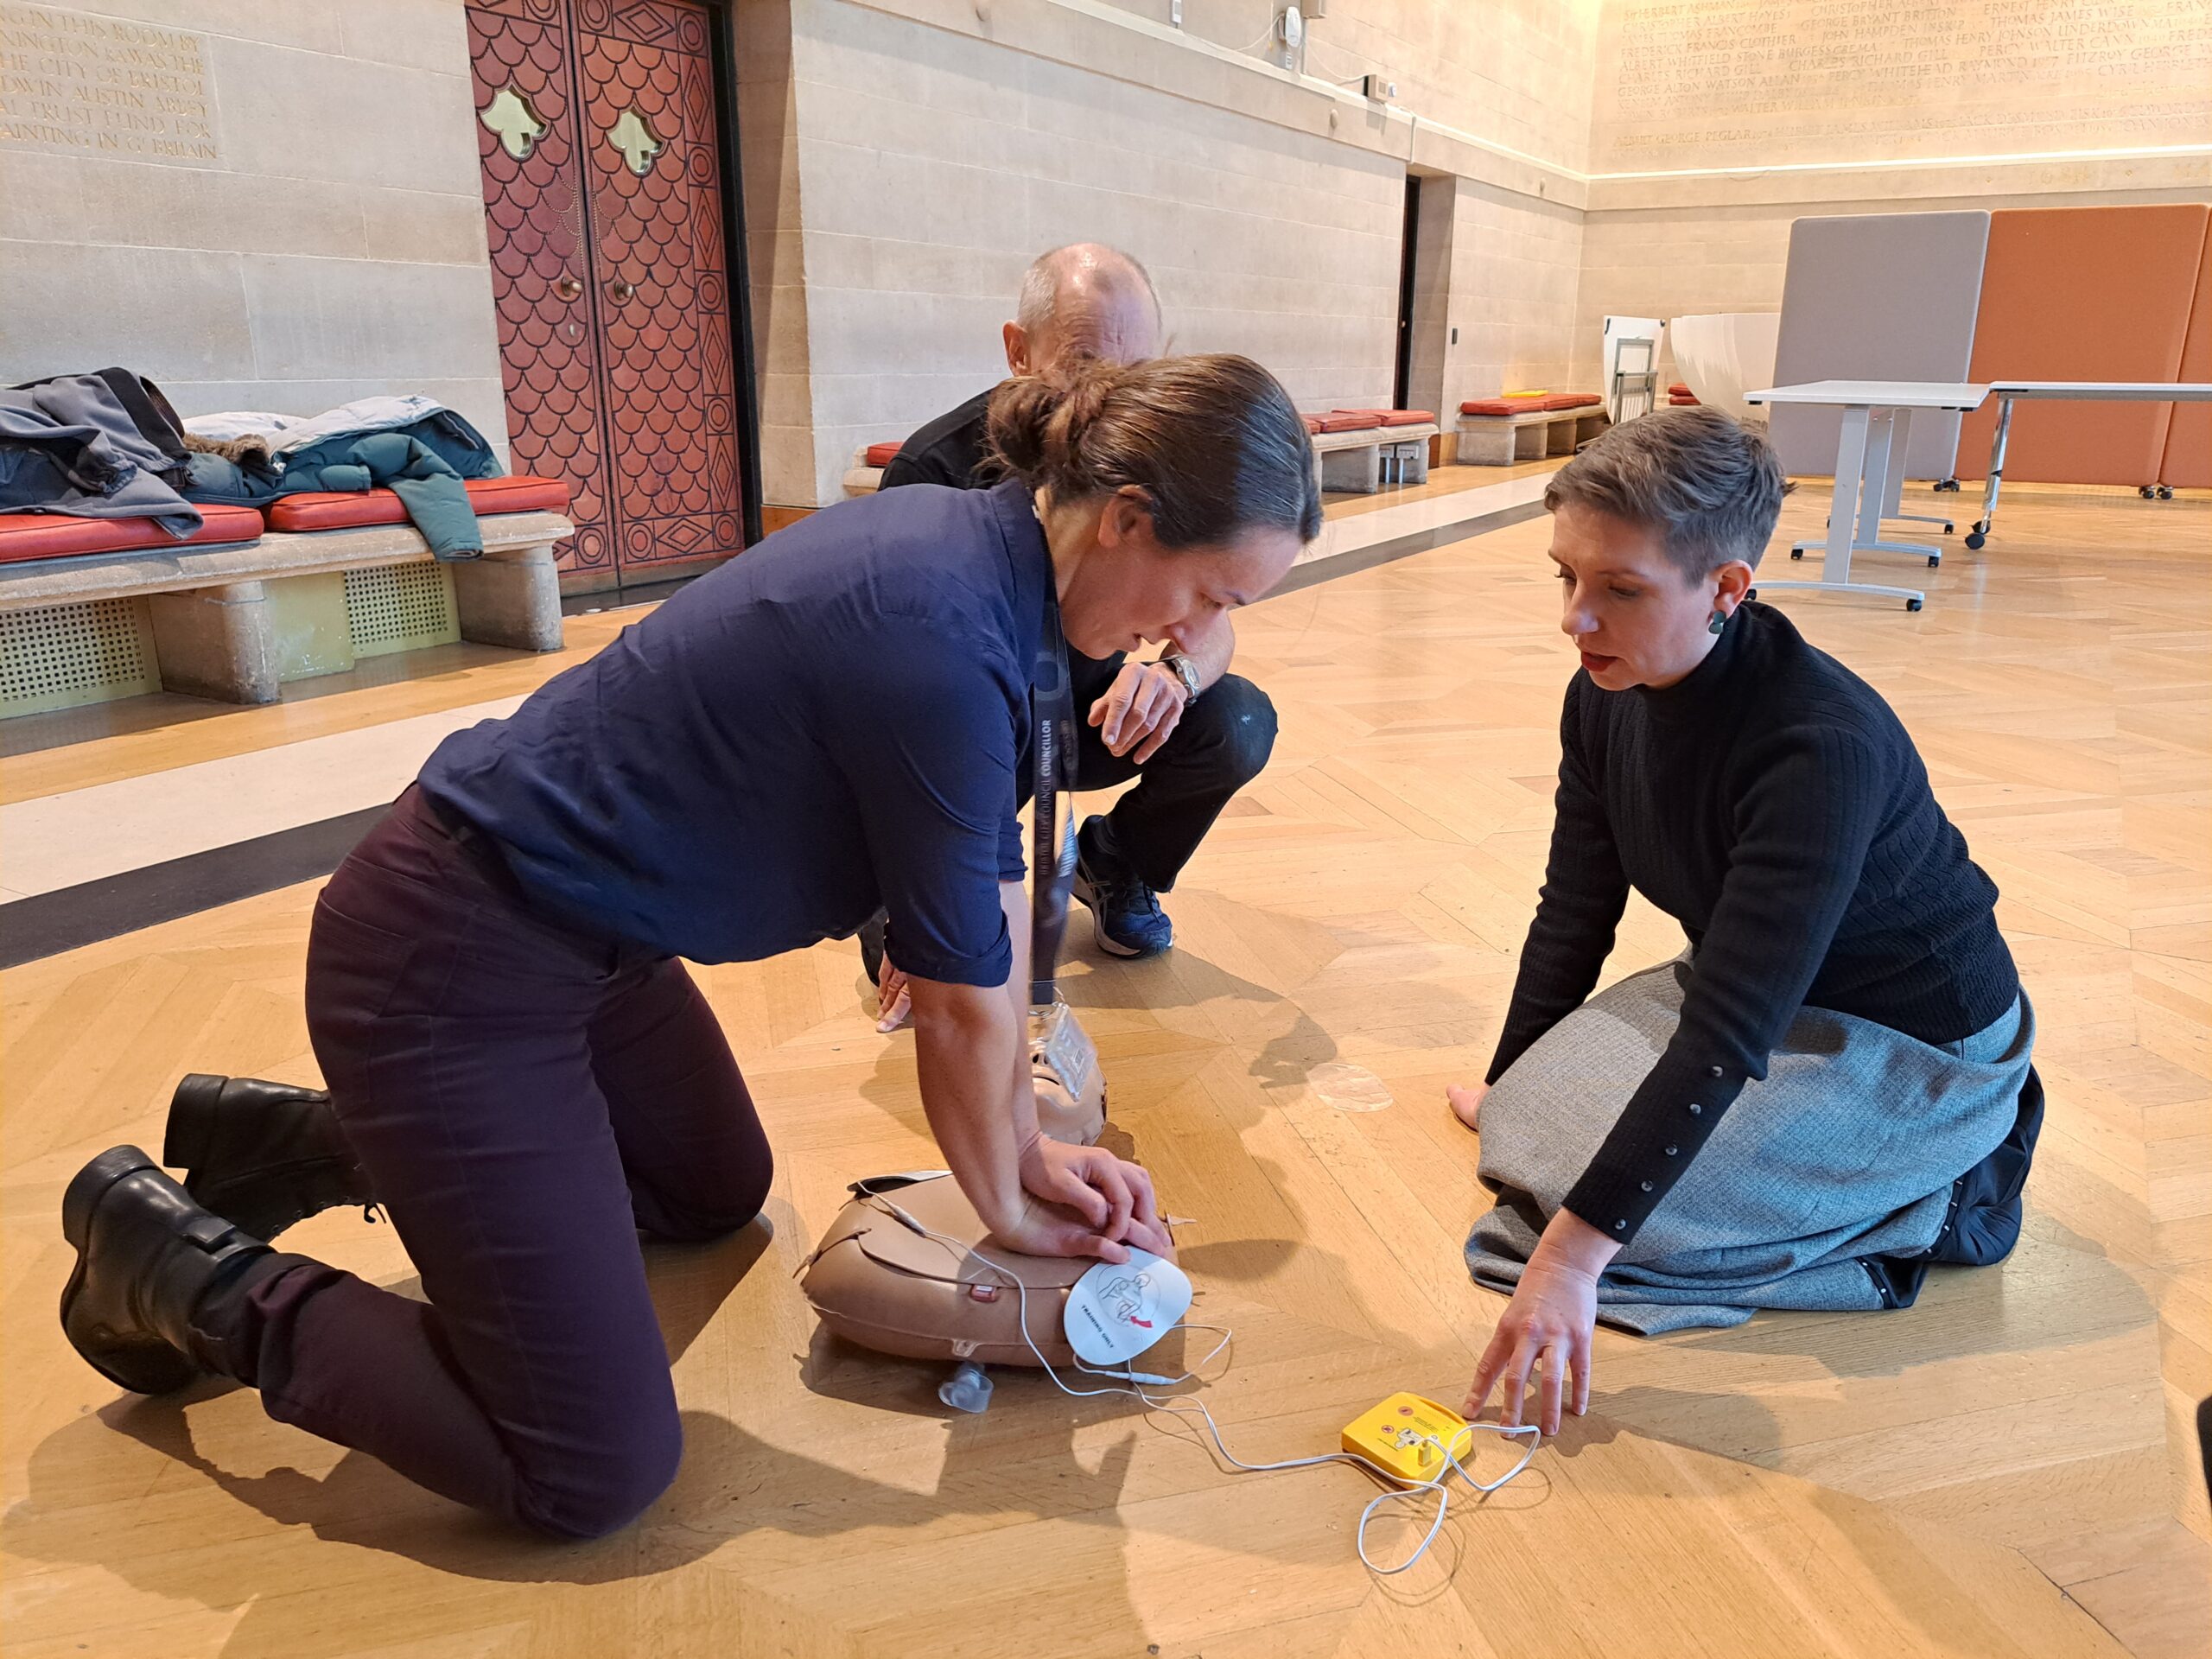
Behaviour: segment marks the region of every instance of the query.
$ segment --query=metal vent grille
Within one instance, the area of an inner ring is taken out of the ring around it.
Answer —
[[[456,641],[459,637],[449,574],[442,565],[416,563],[345,572],[345,596],[350,635],[356,657],[369,657]]]
[[[142,601],[120,599],[77,603],[0,615],[0,718],[106,701],[158,690],[161,683]]]

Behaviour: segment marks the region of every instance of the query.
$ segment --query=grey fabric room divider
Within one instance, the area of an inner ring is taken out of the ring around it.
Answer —
[[[1954,382],[1965,380],[1972,353],[1990,221],[1987,211],[1800,218],[1792,226],[1775,374],[1777,385],[1834,378]],[[1783,406],[1774,410],[1770,431],[1786,471],[1826,475],[1834,472],[1840,419],[1835,410]],[[1961,426],[1958,415],[1922,411],[1914,419],[1905,477],[1941,480],[1952,474]]]

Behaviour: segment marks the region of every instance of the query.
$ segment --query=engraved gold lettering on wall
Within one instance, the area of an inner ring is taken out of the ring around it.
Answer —
[[[2204,143],[2212,135],[2212,0],[1607,0],[1601,31],[1594,169],[1601,172],[1821,162],[1869,162]]]
[[[103,156],[117,159],[189,165],[213,163],[219,160],[202,35],[53,8],[0,0],[0,147]]]

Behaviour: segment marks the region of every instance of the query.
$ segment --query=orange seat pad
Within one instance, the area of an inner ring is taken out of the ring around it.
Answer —
[[[0,563],[155,548],[167,549],[246,543],[258,540],[262,533],[261,516],[254,509],[238,506],[202,505],[203,524],[200,530],[183,540],[170,536],[149,518],[94,518],[57,513],[0,513]]]
[[[2158,480],[2171,487],[2212,487],[2212,403],[2174,404]],[[2208,225],[2208,241],[2201,257],[2190,316],[2177,378],[2190,383],[2212,383],[2212,225]]]
[[[1436,418],[1431,410],[1370,409],[1363,410],[1339,409],[1332,412],[1336,416],[1369,415],[1376,416],[1383,427],[1399,427],[1433,423]]]
[[[280,498],[264,510],[270,531],[299,532],[407,523],[407,515],[396,493],[387,488],[365,491],[306,493]],[[480,517],[527,511],[562,511],[569,504],[569,487],[564,480],[523,475],[465,481],[472,505]]]

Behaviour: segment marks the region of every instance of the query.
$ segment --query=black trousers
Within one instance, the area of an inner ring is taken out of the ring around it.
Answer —
[[[1141,766],[1129,755],[1114,756],[1088,717],[1092,706],[1108,692],[1123,664],[1121,657],[1095,660],[1070,651],[1068,658],[1077,733],[1077,788],[1085,791],[1110,787],[1137,777],[1137,785],[1120,798],[1106,816],[1116,849],[1152,889],[1167,892],[1230,799],[1264,769],[1278,732],[1274,705],[1260,688],[1238,676],[1225,675],[1187,708],[1166,744]],[[1026,804],[1034,766],[1025,753],[1019,772]]]
[[[306,965],[308,1028],[342,1127],[420,1275],[424,1300],[402,1295],[303,1256],[257,1286],[219,1337],[272,1418],[377,1456],[400,1473],[452,1499],[559,1536],[594,1537],[626,1524],[674,1478],[683,1441],[667,1349],[648,1292],[639,1235],[702,1242],[744,1226],[761,1209],[772,1179],[772,1159],[748,1091],[716,1019],[678,961],[577,932],[535,912],[479,836],[444,822],[412,787],[334,875],[316,904]]]

